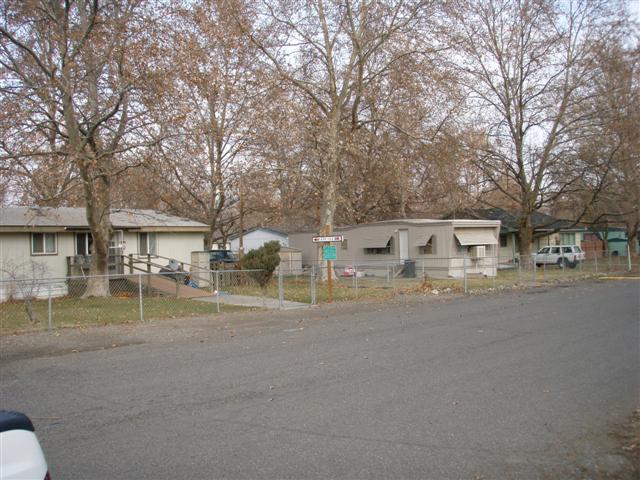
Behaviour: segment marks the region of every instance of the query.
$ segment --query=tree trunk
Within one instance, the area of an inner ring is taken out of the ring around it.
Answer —
[[[533,263],[531,255],[531,245],[533,238],[533,231],[530,214],[522,214],[519,224],[520,261],[523,266],[529,265]]]
[[[323,172],[324,183],[321,212],[321,220],[320,225],[322,235],[332,235],[334,224],[334,218],[337,202],[337,178],[339,159],[339,124],[340,112],[337,108],[330,117],[327,148],[326,165]],[[320,280],[326,281],[330,272],[335,279],[334,273],[321,268],[321,273]],[[318,262],[322,267],[322,248],[318,248]]]
[[[634,223],[627,223],[627,233],[628,241],[627,239],[628,249],[628,254],[630,255],[632,266],[638,263],[638,254],[636,248],[638,235],[637,234],[640,223],[636,222]]]
[[[86,162],[80,170],[84,183],[87,221],[93,238],[93,248],[89,279],[84,297],[102,297],[110,295],[108,274],[109,244],[112,232],[112,226],[110,220],[110,178],[108,174],[95,175],[92,168],[87,168]]]

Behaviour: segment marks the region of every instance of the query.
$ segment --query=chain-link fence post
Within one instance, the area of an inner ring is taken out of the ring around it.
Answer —
[[[354,270],[355,290],[355,294],[357,300],[358,298],[359,293],[358,288],[358,270],[357,265],[354,261],[354,266],[353,264]]]
[[[608,266],[607,264],[608,270],[606,270],[610,273],[612,269],[611,260],[611,250],[608,250]]]
[[[48,328],[50,332],[53,328],[52,321],[52,291],[51,284],[49,284],[48,287]]]
[[[535,254],[533,254],[529,260],[530,260],[532,271],[532,281],[535,285],[536,281],[536,269]]]
[[[396,267],[395,265],[391,265],[391,283],[393,291],[395,292],[396,288],[396,283],[395,279],[396,273]]]
[[[219,272],[217,269],[215,272],[215,284],[216,304],[217,312],[220,313],[220,298],[219,300],[220,292],[219,276]]]
[[[466,255],[467,254],[463,255],[463,274],[464,294],[468,293],[468,289],[467,270],[467,264],[466,259],[467,259]]]
[[[598,256],[598,252],[596,251],[594,251],[595,269],[595,273],[598,274],[598,260],[597,262]]]
[[[310,280],[311,296],[311,302],[312,306],[317,304],[316,291],[316,280],[315,265],[312,265],[311,270]]]
[[[279,309],[283,309],[284,307],[284,291],[283,276],[283,272],[281,267],[279,267],[278,270],[278,291]]]
[[[631,272],[632,270],[632,264],[630,246],[628,242],[627,245],[627,258],[628,268],[628,272]]]
[[[144,323],[144,316],[143,297],[143,286],[142,288],[143,283],[142,274],[138,274],[138,285],[139,305],[140,321]]]
[[[390,285],[390,266],[391,265],[387,264],[386,279],[386,284],[388,288]]]
[[[493,271],[492,280],[493,290],[496,290],[496,284],[498,268],[498,257],[493,257],[493,263],[494,263],[493,267]]]
[[[518,284],[520,284],[522,283],[521,272],[521,257],[519,257],[515,260],[517,260],[518,274]]]

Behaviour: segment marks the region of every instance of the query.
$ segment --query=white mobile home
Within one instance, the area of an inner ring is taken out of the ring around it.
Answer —
[[[379,270],[381,265],[412,265],[418,271],[435,278],[461,278],[465,272],[463,264],[466,260],[466,274],[473,275],[496,276],[496,258],[499,243],[500,221],[482,220],[460,220],[399,219],[338,228],[334,229],[333,234],[343,234],[344,241],[336,244],[336,269],[355,266],[360,271],[365,272]],[[313,243],[312,238],[318,234],[314,232],[289,233],[289,246],[302,251],[302,262],[306,265],[314,264],[319,257],[318,249],[321,244]]]
[[[243,235],[243,249],[245,253],[251,250],[260,248],[266,243],[272,241],[278,241],[282,247],[288,247],[288,237],[287,233],[272,228],[260,227],[256,227],[245,231]],[[229,237],[230,249],[234,252],[238,252],[240,247],[240,234],[235,234]]]

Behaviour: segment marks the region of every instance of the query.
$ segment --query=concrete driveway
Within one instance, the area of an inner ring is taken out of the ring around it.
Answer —
[[[617,435],[639,402],[639,282],[612,281],[579,283],[490,296],[429,299],[412,297],[385,303],[366,303],[284,312],[257,312],[223,317],[151,324],[2,338],[0,407],[23,410],[33,417],[55,478],[127,479],[294,478],[400,478],[469,479],[637,478],[638,472],[622,451]]]

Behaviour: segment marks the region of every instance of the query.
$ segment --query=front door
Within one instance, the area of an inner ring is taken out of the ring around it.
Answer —
[[[399,250],[400,260],[403,261],[409,259],[409,247],[408,234],[408,230],[399,230]]]

